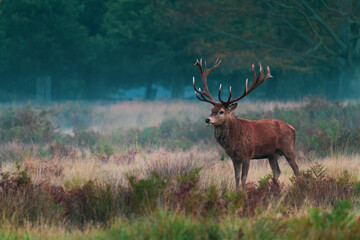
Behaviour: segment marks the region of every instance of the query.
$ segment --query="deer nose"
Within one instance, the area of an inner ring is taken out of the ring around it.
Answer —
[[[205,118],[205,123],[209,124],[210,123],[210,119],[208,117],[206,120]]]

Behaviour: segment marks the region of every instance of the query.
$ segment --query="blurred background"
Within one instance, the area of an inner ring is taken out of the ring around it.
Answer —
[[[110,100],[195,99],[192,87],[192,75],[200,82],[198,70],[193,66],[197,58],[205,58],[210,66],[219,57],[222,61],[220,67],[209,78],[209,89],[216,94],[220,82],[226,87],[232,84],[234,96],[243,92],[246,77],[251,79],[251,63],[261,61],[263,65],[269,65],[274,78],[269,80],[248,97],[263,100],[298,100],[310,95],[317,95],[330,99],[359,98],[360,85],[360,1],[346,0],[267,0],[247,1],[231,0],[227,1],[209,0],[199,2],[179,0],[30,0],[0,0],[0,101],[9,101]]]

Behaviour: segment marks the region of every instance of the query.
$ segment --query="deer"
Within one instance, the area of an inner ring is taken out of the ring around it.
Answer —
[[[241,179],[242,189],[245,189],[246,182],[250,165],[250,160],[267,158],[273,173],[273,178],[278,179],[281,173],[278,162],[279,156],[284,156],[291,167],[296,177],[299,177],[299,169],[295,159],[294,147],[295,143],[296,131],[294,127],[280,120],[273,119],[249,120],[235,117],[233,112],[237,106],[237,102],[249,94],[268,79],[272,78],[269,66],[267,66],[267,70],[264,75],[261,63],[259,61],[259,72],[257,77],[254,64],[251,64],[253,77],[250,87],[248,87],[248,79],[246,79],[245,88],[244,92],[238,97],[231,99],[232,93],[230,85],[228,99],[224,101],[221,97],[221,93],[222,85],[220,84],[218,95],[218,103],[210,93],[207,84],[207,78],[210,73],[220,65],[221,60],[217,59],[211,68],[207,70],[206,61],[203,69],[202,60],[197,59],[195,64],[199,69],[203,86],[203,90],[195,86],[195,77],[193,77],[193,85],[197,99],[201,101],[207,102],[213,105],[210,116],[205,119],[205,123],[214,127],[214,134],[216,140],[224,150],[227,155],[231,158],[235,173],[235,177],[236,189],[239,189],[240,169],[241,171]]]

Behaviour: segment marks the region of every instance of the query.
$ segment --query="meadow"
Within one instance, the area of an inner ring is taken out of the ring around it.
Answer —
[[[292,170],[284,158],[280,160],[281,177],[277,180],[273,179],[267,159],[251,161],[246,190],[235,190],[234,172],[231,161],[215,141],[212,127],[206,126],[204,120],[210,112],[210,105],[192,102],[130,102],[108,103],[64,102],[41,108],[30,105],[6,104],[0,105],[0,239],[307,239],[343,239],[360,238],[360,168],[359,164],[360,158],[360,103],[355,101],[330,102],[321,98],[313,97],[299,102],[241,102],[235,112],[236,116],[249,119],[276,118],[293,125],[297,130],[296,152],[301,174],[300,179],[295,179]]]

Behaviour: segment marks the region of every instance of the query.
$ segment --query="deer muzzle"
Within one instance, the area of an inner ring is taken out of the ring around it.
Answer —
[[[206,118],[208,119],[205,119],[205,123],[208,125],[213,125],[213,123],[212,123],[210,118]]]

